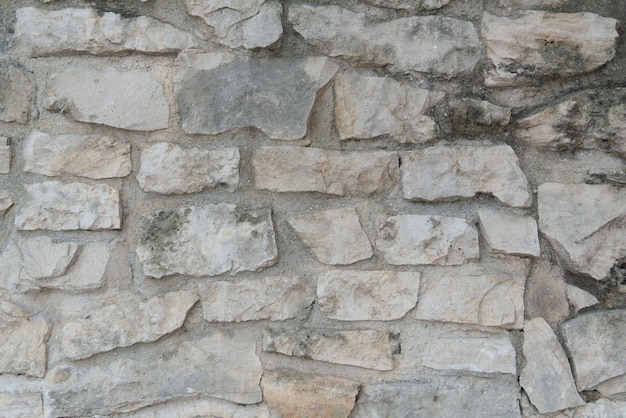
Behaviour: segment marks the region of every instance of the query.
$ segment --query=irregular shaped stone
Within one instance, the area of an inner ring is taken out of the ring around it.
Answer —
[[[470,98],[452,99],[449,103],[450,114],[453,130],[460,135],[477,136],[484,136],[485,127],[497,126],[504,127],[510,123],[511,109],[507,107],[502,107],[486,101]]]
[[[155,341],[161,337],[181,327],[189,310],[199,299],[197,295],[188,291],[176,291],[154,297],[144,302],[134,295],[119,295],[116,303],[92,311],[88,318],[74,318],[65,323],[61,335],[61,344],[64,355],[73,360],[88,358],[95,354],[112,350],[119,347],[127,347],[138,343]]]
[[[331,376],[319,376],[287,369],[265,371],[261,383],[264,400],[282,417],[310,417],[347,418],[354,406],[359,389],[359,383],[347,379]]]
[[[366,196],[384,191],[394,186],[399,176],[399,163],[397,153],[383,151],[351,152],[312,148],[277,146],[262,147],[253,154],[252,162],[256,189],[267,189],[277,192],[317,192],[342,196],[347,195]]]
[[[120,229],[121,225],[120,212],[120,199],[118,190],[104,184],[93,185],[77,182],[64,184],[57,181],[49,181],[47,182],[24,185],[26,196],[25,202],[18,210],[15,220],[15,226],[22,230],[37,230],[42,229],[55,231],[66,230],[95,230]]]
[[[13,122],[25,124],[29,121],[31,102],[35,90],[34,86],[26,72],[17,66],[10,64],[7,66],[0,66],[0,84],[2,87],[0,90],[0,121],[5,122]]]
[[[295,29],[314,50],[326,55],[351,58],[364,64],[374,64],[388,67],[395,72],[408,72],[430,73],[442,76],[450,76],[472,72],[480,57],[482,48],[475,29],[471,22],[440,16],[423,16],[402,18],[386,22],[370,22],[364,13],[356,13],[338,6],[315,6],[298,4],[289,8],[288,19]]]
[[[420,282],[420,272],[370,271],[344,270],[333,270],[319,274],[317,284],[317,294],[320,310],[330,318],[347,321],[372,320],[387,321],[401,318],[410,310],[414,308],[417,302]]]
[[[123,356],[117,356],[113,353],[102,354],[98,363],[87,361],[73,363],[69,365],[62,364],[50,372],[48,384],[48,405],[50,416],[82,416],[107,415],[119,412],[129,412],[142,407],[184,397],[209,396],[242,404],[260,403],[262,396],[259,384],[262,373],[261,363],[255,352],[256,336],[246,332],[226,332],[214,331],[209,335],[199,338],[173,338],[142,346],[141,350],[125,352]],[[111,382],[111,376],[115,376],[115,381]]]
[[[573,368],[577,386],[580,391],[591,388],[611,378],[626,374],[626,346],[624,342],[624,336],[626,332],[626,310],[615,310],[611,311],[599,311],[583,314],[562,324],[562,334],[573,363]]]
[[[391,370],[396,367],[395,355],[400,353],[400,343],[398,334],[369,330],[348,331],[332,330],[308,329],[293,332],[281,331],[274,331],[267,329],[263,341],[263,348],[265,352],[279,353],[295,357],[306,358],[325,362],[349,365],[382,371]]]
[[[43,418],[44,416],[42,396],[40,393],[28,392],[23,392],[19,393],[0,393],[0,416],[7,418],[20,418],[24,417],[37,418]]]
[[[608,397],[622,393],[626,393],[626,374],[620,376],[609,379],[596,386],[595,389],[603,395],[603,396]]]
[[[42,10],[32,7],[24,7],[16,9],[15,41],[14,52],[20,55],[37,57],[61,54],[66,54],[86,52],[92,54],[110,54],[128,51],[147,53],[169,53],[192,47],[196,44],[191,35],[170,25],[145,16],[134,18],[122,18],[118,13],[108,12],[100,15],[92,8],[68,8],[52,11]]]
[[[212,283],[199,285],[201,296],[204,319],[210,322],[237,322],[255,320],[263,320],[280,321],[296,317],[312,304],[315,297],[313,292],[300,277],[278,276],[274,277],[257,278],[232,282],[221,281]]]
[[[415,318],[422,320],[474,324],[512,329],[521,329],[523,325],[524,313],[523,297],[526,278],[528,271],[528,263],[521,260],[510,260],[505,264],[472,264],[461,267],[438,268],[423,274],[420,288],[419,301],[415,310]]]
[[[3,215],[13,204],[14,203],[11,195],[9,191],[0,189],[0,215]]]
[[[613,401],[601,398],[594,402],[587,403],[583,406],[576,408],[571,416],[573,418],[620,418],[626,416],[626,402],[620,401]]]
[[[355,208],[342,208],[291,216],[287,217],[287,221],[291,225],[307,247],[321,263],[333,265],[348,265],[358,261],[370,258],[373,254],[372,248],[368,238],[361,226],[358,214]]]
[[[390,135],[394,140],[404,143],[421,143],[436,139],[437,127],[435,120],[427,115],[433,106],[443,99],[445,94],[441,92],[434,92],[427,89],[416,88],[410,84],[396,81],[388,77],[374,77],[360,76],[356,74],[341,74],[336,77],[334,84],[335,102],[335,122],[341,139],[372,138],[383,135]]]
[[[231,418],[275,418],[270,413],[269,409],[266,404],[250,405],[241,405],[217,399],[206,398],[208,399],[185,399],[171,400],[164,403],[146,407],[134,412],[122,414],[116,414],[116,417],[131,418],[197,418],[202,417]]]
[[[96,179],[120,177],[125,177],[130,174],[132,165],[130,144],[118,141],[110,137],[102,135],[53,135],[35,130],[25,139],[23,152],[24,162],[24,171],[50,176],[71,175],[86,177]]]
[[[568,269],[591,276],[598,281],[608,277],[614,264],[626,254],[626,189],[604,185],[545,183],[538,186],[538,200],[539,228],[549,241]]]
[[[11,153],[11,149],[8,140],[8,138],[4,137],[0,137],[0,174],[8,174],[10,171]]]
[[[487,56],[494,67],[488,71],[485,83],[488,87],[511,86],[528,82],[539,77],[554,75],[565,77],[593,71],[615,57],[615,47],[618,36],[616,28],[618,23],[616,19],[602,17],[592,13],[557,13],[538,11],[520,11],[517,18],[501,17],[486,13],[482,17],[481,35],[486,45]]]
[[[179,194],[199,192],[208,187],[214,187],[219,184],[224,184],[231,190],[237,187],[239,180],[239,148],[233,148],[209,150],[197,148],[183,148],[173,144],[164,142],[142,146],[141,155],[141,164],[137,179],[141,188],[145,191],[166,194]]]
[[[274,264],[277,259],[277,251],[270,209],[248,211],[231,204],[221,203],[214,205],[184,207],[177,210],[160,211],[152,215],[144,217],[141,223],[141,235],[136,252],[143,267],[144,275],[156,278],[176,274],[195,276],[213,276],[228,272],[235,274],[242,271],[256,271]]]
[[[59,74],[53,76],[49,85],[46,108],[52,111],[61,112],[77,121],[104,125],[128,130],[151,131],[167,128],[169,123],[169,108],[161,82],[151,75],[143,71],[128,70],[123,72],[112,69],[100,70],[84,67],[69,67]]]
[[[526,285],[526,289],[524,295],[525,314],[527,319],[538,318],[544,318],[549,324],[556,325],[568,317],[570,313],[569,305],[566,294],[566,286],[563,269],[557,264],[542,258],[534,260]]]
[[[241,2],[222,0],[186,0],[187,12],[193,16],[200,16],[209,26],[214,27],[218,42],[232,48],[243,47],[249,49],[267,47],[279,40],[282,35],[282,5],[277,1],[269,1],[257,0]]]
[[[422,215],[400,215],[389,217],[379,230],[376,246],[388,263],[396,265],[418,265],[422,264],[443,265],[458,265],[477,259],[479,254],[478,232],[464,219],[438,216]]]
[[[411,0],[367,0],[366,2],[372,5],[382,7],[403,10],[413,11],[432,10],[440,8],[449,3],[452,0],[417,0],[419,1]]]
[[[576,312],[588,307],[593,306],[599,303],[599,300],[593,295],[575,286],[567,284],[566,287],[566,292],[567,298],[572,306]]]
[[[480,227],[482,235],[491,251],[497,253],[539,257],[540,251],[536,220],[532,217],[515,215],[489,210],[480,210],[479,215]]]
[[[175,62],[174,89],[183,127],[185,133],[214,135],[234,129],[256,127],[273,139],[291,140],[304,137],[307,131],[307,124],[318,90],[328,83],[338,69],[337,65],[322,57],[294,58],[256,58],[219,53],[204,53],[193,51],[187,51],[180,54]]]
[[[417,151],[401,153],[402,167],[402,186],[405,199],[430,201],[453,200],[472,197],[478,193],[490,193],[507,206],[528,207],[532,202],[532,195],[526,177],[520,168],[518,159],[511,147],[507,145],[481,146],[461,146],[435,146]]]

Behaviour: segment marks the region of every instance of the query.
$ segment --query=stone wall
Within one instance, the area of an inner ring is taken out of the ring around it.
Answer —
[[[626,2],[609,0],[333,0],[329,2],[182,0],[2,0],[0,10],[0,417],[114,416],[119,417],[626,417],[626,46],[618,22],[626,20]]]

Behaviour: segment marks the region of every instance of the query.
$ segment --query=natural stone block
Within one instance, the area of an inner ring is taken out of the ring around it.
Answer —
[[[0,216],[4,214],[13,204],[13,199],[11,193],[7,190],[0,189]]]
[[[390,217],[380,228],[376,242],[376,248],[380,251],[387,262],[396,265],[418,265],[422,264],[443,265],[458,265],[477,259],[479,255],[478,232],[464,219],[438,216],[422,215],[400,215]]]
[[[181,208],[177,210],[160,211],[152,215],[144,217],[141,223],[141,230],[137,253],[145,275],[156,278],[176,274],[195,276],[214,276],[228,272],[235,274],[241,271],[256,271],[274,264],[278,258],[270,209],[249,211],[231,204],[220,203],[216,205],[194,206]]]
[[[231,190],[237,187],[239,180],[239,148],[229,148],[210,150],[195,148],[183,148],[170,143],[160,142],[141,146],[141,164],[137,179],[141,188],[145,191],[166,194],[179,194],[199,192],[208,187],[214,187],[219,184],[224,184]]]
[[[364,13],[358,13],[336,6],[314,6],[301,4],[290,7],[288,13],[288,19],[298,33],[318,52],[335,57],[347,57],[366,64],[373,64],[390,67],[395,72],[411,72],[430,73],[441,76],[450,76],[472,72],[481,54],[481,46],[475,28],[470,22],[441,16],[423,16],[402,18],[385,22],[370,22]]]
[[[167,400],[167,402],[146,407],[133,412],[121,414],[116,414],[116,418],[198,418],[202,417],[221,418],[276,418],[265,404],[249,405],[241,405],[213,398],[199,399],[182,399]]]
[[[9,143],[8,138],[4,137],[0,137],[0,174],[7,174],[10,172],[11,154],[11,149]]]
[[[24,171],[50,176],[71,175],[86,177],[96,179],[120,177],[125,177],[130,174],[132,165],[131,160],[131,146],[127,143],[121,142],[105,135],[53,135],[35,130],[25,140],[23,153],[24,161]]]
[[[83,183],[69,183],[65,184],[55,181],[45,182],[25,185],[26,197],[24,204],[19,208],[15,220],[15,226],[22,230],[37,230],[41,229],[57,231],[64,230],[92,230],[121,229],[119,191],[105,184],[91,185]]]
[[[625,374],[607,380],[598,385],[594,389],[596,390],[606,397],[611,397],[615,395],[626,393],[626,374]]]
[[[28,392],[12,393],[5,392],[0,394],[0,416],[7,418],[43,418],[44,416],[42,396],[41,393]]]
[[[322,57],[294,58],[254,58],[221,53],[206,53],[189,51],[179,54],[175,64],[175,93],[184,131],[188,133],[213,135],[239,128],[255,127],[274,139],[292,140],[304,137],[307,132],[307,124],[318,90],[328,83],[338,69],[337,65]]]
[[[449,105],[453,127],[459,133],[479,136],[484,135],[483,131],[486,126],[505,126],[509,124],[511,115],[511,109],[509,108],[496,105],[487,101],[469,98],[450,100]]]
[[[358,261],[370,258],[373,254],[372,248],[368,238],[361,226],[358,214],[354,208],[342,208],[291,216],[286,219],[304,243],[321,263],[333,265],[348,265]]]
[[[35,88],[26,72],[16,65],[10,64],[6,66],[0,66],[0,84],[2,87],[0,90],[0,121],[5,122],[14,122],[22,124],[26,124],[29,120],[31,103]]]
[[[114,69],[99,70],[85,67],[69,67],[59,74],[53,76],[49,84],[46,108],[52,111],[61,112],[77,121],[104,125],[128,130],[151,131],[167,128],[169,123],[169,108],[161,82],[144,71],[136,71],[130,70],[122,72]]]
[[[579,288],[572,285],[566,284],[566,294],[570,304],[571,304],[576,312],[588,307],[598,304],[599,300],[593,295]]]
[[[316,192],[341,196],[348,195],[366,196],[384,191],[394,186],[399,176],[399,165],[397,153],[384,151],[350,152],[310,148],[278,146],[274,147],[263,147],[256,151],[252,159],[256,189],[267,189],[277,192]]]
[[[478,193],[490,193],[503,203],[514,207],[529,207],[532,202],[532,196],[528,182],[519,165],[518,157],[509,145],[479,146],[462,146],[435,146],[421,150],[408,152],[401,154],[402,164],[402,186],[405,199],[430,201],[453,200],[472,197]]]
[[[613,401],[601,398],[594,402],[590,402],[573,410],[572,418],[618,418],[626,416],[626,402],[622,401]]]
[[[480,227],[482,235],[486,242],[492,252],[525,256],[533,256],[538,257],[540,254],[540,249],[537,226],[535,219],[527,216],[520,216],[482,209],[479,213]]]
[[[372,5],[387,8],[410,11],[414,12],[424,10],[434,10],[442,7],[450,2],[452,0],[380,0],[367,0],[366,2]]]
[[[417,302],[420,282],[420,272],[370,271],[343,270],[333,270],[318,275],[317,294],[320,310],[333,319],[348,321],[373,320],[386,321],[402,318],[408,311],[414,308]]]
[[[486,45],[487,55],[494,68],[488,71],[485,83],[488,87],[509,86],[527,82],[538,77],[554,75],[565,77],[592,71],[614,58],[618,35],[616,27],[619,22],[615,19],[602,17],[592,13],[557,13],[538,11],[519,11],[517,17],[502,17],[484,13],[482,20],[481,35]]]
[[[541,258],[534,260],[526,285],[524,297],[525,314],[528,319],[537,318],[544,318],[549,324],[556,325],[568,317],[570,312],[566,294],[566,285],[564,277],[564,272],[562,268],[546,259]]]

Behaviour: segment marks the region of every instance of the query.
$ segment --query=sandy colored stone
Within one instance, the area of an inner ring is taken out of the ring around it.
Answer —
[[[431,10],[440,8],[449,3],[452,0],[382,0],[367,0],[366,2],[372,5],[386,8],[404,10],[412,11]]]
[[[134,412],[114,415],[117,418],[198,418],[202,417],[221,418],[274,418],[266,404],[248,405],[241,405],[213,398],[208,398],[204,399],[177,399],[168,401],[164,403],[146,407]]]
[[[396,265],[419,265],[423,264],[442,265],[459,265],[477,259],[479,255],[478,232],[464,219],[430,215],[399,215],[389,217],[385,223],[380,227],[375,245],[388,263]]]
[[[462,98],[460,99],[454,99],[449,101],[450,114],[453,125],[453,129],[460,134],[475,136],[483,136],[485,127],[498,126],[503,127],[509,124],[511,115],[511,109],[507,107],[502,107],[487,101],[470,98]]]
[[[341,196],[350,195],[366,196],[384,191],[394,186],[399,176],[399,165],[397,153],[382,151],[360,151],[352,152],[313,148],[278,146],[262,147],[253,154],[252,162],[256,189],[267,189],[277,192],[316,192]]]
[[[16,65],[9,64],[6,66],[0,66],[0,84],[2,87],[0,90],[0,121],[5,122],[15,122],[21,124],[26,124],[30,118],[32,98],[35,92],[35,88],[30,78],[25,71]]]
[[[553,263],[546,259],[534,259],[526,285],[524,296],[525,314],[528,319],[539,318],[543,318],[550,324],[555,325],[561,322],[568,317],[570,313],[569,304],[567,298],[567,286],[565,282],[563,269],[557,264]]]
[[[534,218],[527,216],[521,216],[490,210],[480,210],[479,214],[480,228],[482,235],[491,251],[495,253],[511,254],[515,255],[539,257],[540,251],[537,224]]]
[[[11,193],[7,190],[0,189],[0,216],[4,214],[6,211],[12,207],[14,202]]]
[[[43,418],[44,416],[42,396],[41,393],[29,392],[14,393],[4,392],[0,392],[0,416],[7,418]]]
[[[7,174],[10,172],[11,158],[11,148],[9,144],[8,138],[4,137],[0,137],[0,174]]]
[[[307,247],[321,263],[333,265],[348,265],[360,260],[369,259],[373,254],[372,248],[367,236],[361,226],[358,214],[353,207],[343,208],[288,216],[287,220]]]
[[[580,311],[582,309],[598,304],[599,300],[593,295],[575,286],[567,284],[566,287],[566,292],[567,298],[572,306],[576,312]]]
[[[140,187],[145,191],[166,194],[182,194],[199,192],[206,188],[224,184],[231,190],[237,187],[239,180],[239,148],[229,148],[210,150],[195,148],[183,148],[171,143],[160,142],[141,146],[141,163],[137,178]]]

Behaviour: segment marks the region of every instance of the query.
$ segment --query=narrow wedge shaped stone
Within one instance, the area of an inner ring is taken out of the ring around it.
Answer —
[[[8,142],[8,138],[4,137],[0,137],[0,174],[7,174],[10,172],[11,160],[11,148]]]

